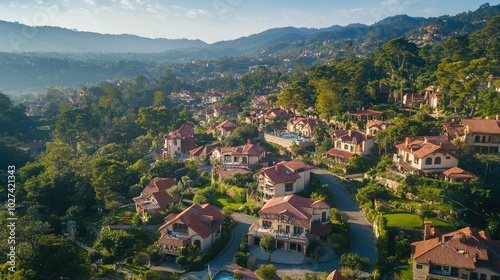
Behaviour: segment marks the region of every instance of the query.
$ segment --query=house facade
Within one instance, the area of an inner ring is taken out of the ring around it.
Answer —
[[[379,132],[388,128],[393,125],[392,123],[385,121],[375,120],[371,120],[367,122],[365,135],[374,136]]]
[[[214,135],[214,136],[221,140],[225,138],[231,134],[231,132],[240,127],[242,127],[242,125],[235,121],[230,120],[226,120],[226,121],[216,125],[214,131],[213,129]]]
[[[411,173],[423,172],[424,173],[441,173],[458,165],[457,150],[453,144],[445,138],[438,136],[421,136],[413,138],[407,137],[405,141],[396,145],[398,151],[393,160],[400,171]]]
[[[287,132],[291,133],[295,133],[302,136],[307,137],[312,137],[314,129],[319,122],[318,120],[308,118],[300,117],[295,117],[288,120],[287,125]]]
[[[474,230],[468,227],[446,234],[432,234],[431,222],[424,222],[425,226],[424,233],[424,240],[412,243],[413,275],[413,280],[426,280],[431,279],[456,280],[460,279],[479,280],[496,280],[500,279],[500,241],[492,239],[486,232]]]
[[[374,137],[370,135],[366,134],[362,132],[351,130],[335,130],[331,135],[334,144],[333,148],[326,152],[326,157],[331,159],[337,162],[347,162],[349,158],[356,155],[361,156],[368,155],[370,151],[374,144]]]
[[[306,164],[300,160],[297,159],[289,161],[281,162],[269,167],[262,168],[260,171],[255,174],[258,182],[258,190],[263,192],[263,200],[266,201],[276,197],[280,197],[293,194],[304,189],[310,182],[310,173],[312,166]]]
[[[259,218],[250,228],[248,234],[248,239],[249,245],[259,245],[261,238],[265,235],[272,235],[276,240],[276,248],[287,251],[295,251],[305,254],[309,243],[309,237],[315,232],[317,236],[325,236],[331,233],[332,230],[329,218],[329,213],[330,205],[322,200],[316,201],[293,194],[285,196],[273,198],[267,202],[259,212]]]
[[[221,237],[222,224],[225,219],[224,215],[214,207],[208,204],[198,205],[200,204],[194,204],[178,214],[170,214],[165,219],[165,223],[159,229],[161,236],[158,243],[162,253],[170,255],[178,256],[180,248],[191,244],[198,246],[201,251],[206,251]]]
[[[239,106],[232,104],[227,104],[217,107],[214,108],[213,116],[217,118],[220,117],[232,118],[236,118],[240,109]]]
[[[403,96],[403,105],[407,107],[413,107],[420,108],[422,104],[424,101],[424,95],[415,93],[408,93]]]
[[[174,178],[156,178],[151,180],[138,197],[133,198],[135,205],[137,214],[153,214],[162,210],[166,209],[170,204],[178,202],[178,199],[174,198],[167,193],[167,190],[176,185],[176,182]]]
[[[486,154],[500,155],[500,115],[496,115],[496,119],[462,119],[460,123],[455,121],[443,124],[443,127],[449,139],[453,140],[459,138],[475,152],[475,153]]]
[[[212,153],[212,158],[217,161],[221,163],[224,168],[248,168],[253,166],[259,163],[265,156],[265,148],[260,146],[255,146],[249,142],[245,145],[233,147],[220,147],[215,149]]]
[[[186,157],[190,150],[196,147],[194,136],[194,124],[188,122],[182,125],[177,131],[169,133],[168,135],[164,135],[163,140],[164,138],[163,156],[172,158],[185,155]]]
[[[437,108],[442,100],[442,95],[438,93],[440,91],[438,86],[428,86],[425,90],[424,98],[427,105],[433,108]]]

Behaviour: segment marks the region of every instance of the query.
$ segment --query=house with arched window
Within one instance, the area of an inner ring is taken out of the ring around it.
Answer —
[[[407,137],[405,141],[396,145],[398,153],[394,155],[394,161],[399,170],[408,173],[440,173],[458,165],[457,148],[449,141],[445,138],[438,136],[420,136],[413,138]]]

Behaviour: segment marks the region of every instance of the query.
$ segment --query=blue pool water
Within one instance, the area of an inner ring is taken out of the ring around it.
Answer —
[[[215,280],[234,280],[234,279],[233,275],[227,272],[221,272],[216,275]]]

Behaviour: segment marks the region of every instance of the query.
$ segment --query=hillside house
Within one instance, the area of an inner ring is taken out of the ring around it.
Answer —
[[[138,197],[133,198],[135,205],[137,214],[145,214],[147,213],[151,215],[167,208],[170,204],[179,202],[179,200],[170,196],[167,192],[167,190],[176,185],[177,181],[173,178],[156,178],[151,180]]]
[[[255,176],[258,182],[258,190],[263,192],[263,200],[267,201],[273,198],[293,194],[304,189],[310,182],[310,172],[313,167],[304,163],[300,160],[296,159],[294,160],[281,162],[273,165],[273,166],[263,168],[255,174]]]
[[[440,173],[458,165],[457,148],[449,141],[445,138],[438,136],[421,136],[413,138],[407,137],[405,141],[396,145],[398,151],[393,160],[399,170],[408,173]]]
[[[329,218],[329,213],[330,205],[322,200],[316,201],[293,194],[285,196],[273,198],[266,203],[259,212],[259,218],[250,228],[248,234],[248,239],[249,245],[258,245],[261,238],[265,235],[272,235],[276,240],[276,248],[280,250],[300,252],[305,254],[309,243],[309,236],[326,236],[331,233],[332,229]]]
[[[265,156],[265,148],[260,146],[252,145],[249,140],[246,145],[231,147],[220,147],[215,149],[212,153],[212,158],[217,161],[220,162],[223,167],[227,169],[232,168],[250,168],[255,165],[259,163]]]
[[[182,156],[186,156],[189,154],[189,150],[194,149],[196,146],[194,135],[194,124],[187,122],[182,125],[179,129],[166,135],[163,136],[164,141],[163,156],[166,157],[173,158]]]
[[[460,123],[455,121],[443,124],[444,129],[449,140],[460,139],[474,151],[475,153],[486,154],[500,155],[500,115],[496,115],[496,119],[462,119]]]
[[[214,207],[208,204],[198,205],[200,204],[193,204],[180,213],[168,215],[165,219],[165,223],[158,230],[161,235],[158,244],[162,253],[170,255],[179,256],[179,249],[190,244],[195,245],[202,251],[208,250],[221,236],[222,224],[226,217],[218,210]]]
[[[374,137],[366,134],[362,132],[351,130],[336,130],[330,135],[334,143],[334,147],[326,152],[326,157],[331,159],[337,162],[341,162],[345,163],[348,162],[349,158],[357,155],[362,156],[368,155],[370,151],[374,144]]]

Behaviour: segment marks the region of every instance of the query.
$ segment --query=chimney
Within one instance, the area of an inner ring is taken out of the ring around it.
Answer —
[[[427,137],[424,137],[424,144],[428,143],[428,141]]]
[[[275,164],[275,172],[278,172],[278,166],[279,165]]]
[[[431,237],[432,236],[431,233],[431,228],[432,222],[430,221],[424,221],[424,241]]]
[[[405,140],[405,145],[408,146],[411,140],[411,138],[410,137],[406,137]]]
[[[352,135],[352,130],[349,129],[348,132],[348,136],[351,137]]]
[[[250,139],[247,139],[247,145],[250,145],[251,143]]]
[[[494,117],[496,117],[496,121],[500,123],[500,115],[498,114]]]

